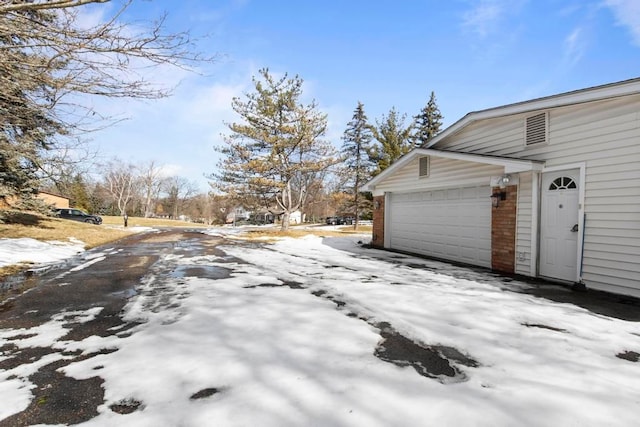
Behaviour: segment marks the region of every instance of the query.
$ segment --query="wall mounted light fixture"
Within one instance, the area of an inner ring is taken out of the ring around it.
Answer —
[[[506,174],[501,177],[500,178],[498,182],[499,187],[502,189],[506,188],[506,187],[511,180],[511,176],[508,174]]]
[[[494,207],[499,207],[499,201],[502,200],[506,200],[507,195],[506,191],[499,191],[501,192],[496,192],[494,193],[490,196],[492,205]]]
[[[374,200],[374,207],[377,211],[380,207],[380,203],[377,199],[375,202]]]

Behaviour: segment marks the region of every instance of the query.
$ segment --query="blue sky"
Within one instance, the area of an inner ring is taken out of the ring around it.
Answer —
[[[298,74],[304,81],[304,101],[315,99],[330,121],[327,138],[339,148],[340,138],[359,100],[372,123],[394,107],[409,118],[418,113],[434,90],[446,127],[472,111],[640,76],[640,0],[457,0],[441,1],[419,0],[327,0],[323,1],[261,0],[135,0],[126,19],[153,19],[167,11],[169,31],[190,30],[194,36],[207,36],[198,45],[203,52],[220,55],[215,64],[200,68],[201,74],[172,70],[158,70],[148,77],[166,85],[178,85],[171,98],[150,102],[120,100],[102,105],[106,112],[128,117],[126,121],[92,136],[94,145],[106,159],[115,156],[134,163],[153,160],[171,172],[195,182],[204,192],[209,188],[204,175],[215,171],[219,157],[213,147],[222,143],[221,133],[227,132],[224,122],[237,120],[230,106],[232,98],[252,90],[251,79],[260,68],[267,67],[274,73]],[[99,5],[95,10],[105,12],[109,6]]]

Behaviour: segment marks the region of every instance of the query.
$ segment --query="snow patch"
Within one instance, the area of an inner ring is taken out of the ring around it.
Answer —
[[[84,251],[84,243],[76,239],[70,239],[70,242],[51,241],[43,242],[30,238],[8,239],[4,238],[0,240],[0,267],[21,263],[33,263],[38,264],[56,262],[64,260]]]

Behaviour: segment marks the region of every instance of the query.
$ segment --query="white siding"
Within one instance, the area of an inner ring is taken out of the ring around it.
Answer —
[[[587,286],[640,297],[640,259],[632,255],[640,252],[640,94],[610,100],[594,102],[549,110],[549,143],[528,147],[524,146],[524,114],[486,120],[471,124],[460,131],[439,142],[434,148],[462,152],[494,155],[533,160],[545,161],[547,167],[581,163],[586,164],[585,201],[584,211],[586,216],[583,267],[583,278]],[[530,209],[523,205],[519,210],[517,252],[526,247],[525,234],[526,222],[530,220]],[[526,267],[517,263],[518,272],[525,272]]]
[[[503,174],[504,167],[464,161],[431,157],[430,162],[430,176],[419,178],[419,159],[417,158],[386,179],[378,183],[375,188],[374,195],[381,195],[385,192],[405,192],[418,191],[426,189],[466,186],[475,184],[486,185],[490,184],[490,176]],[[486,194],[488,199],[490,194]]]

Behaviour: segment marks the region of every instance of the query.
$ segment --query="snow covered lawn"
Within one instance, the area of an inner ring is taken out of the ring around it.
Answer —
[[[64,374],[80,379],[99,376],[105,379],[105,404],[99,408],[100,415],[84,425],[118,426],[248,426],[523,426],[558,425],[567,426],[638,425],[640,410],[640,364],[616,356],[628,352],[640,353],[640,324],[597,315],[571,304],[560,304],[518,292],[528,285],[436,262],[359,247],[357,237],[285,239],[274,244],[238,244],[223,246],[225,256],[182,257],[168,254],[160,262],[178,269],[193,266],[219,269],[219,280],[188,277],[165,278],[151,270],[126,308],[125,320],[143,322],[119,336],[86,338],[83,342],[62,341],[64,322],[87,321],[95,311],[55,317],[46,325],[28,330],[0,330],[0,347],[18,333],[26,338],[10,341],[17,346],[33,346],[48,342],[65,351],[81,350],[86,354],[106,349],[119,349],[63,367]],[[391,333],[437,351],[448,358],[455,375],[424,372],[420,362],[384,361],[385,341]],[[26,408],[30,398],[28,374],[48,359],[0,373],[0,419]],[[133,407],[129,414],[116,413],[110,407]],[[170,284],[168,293],[157,290]]]
[[[48,242],[43,242],[30,238],[24,238],[12,239],[2,238],[0,241],[0,267],[4,267],[9,265],[23,263],[47,263],[59,261],[69,258],[80,252],[84,251],[84,243],[71,238],[69,242],[52,241]]]

